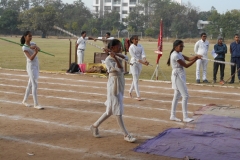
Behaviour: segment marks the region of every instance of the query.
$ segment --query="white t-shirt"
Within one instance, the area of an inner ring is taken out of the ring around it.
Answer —
[[[208,56],[209,43],[206,39],[205,42],[201,39],[200,41],[199,39],[198,43],[197,41],[194,47],[194,52],[199,55],[201,55],[205,58],[209,57]]]
[[[180,65],[177,61],[181,59],[182,60],[185,62],[185,61],[184,57],[183,57],[181,52],[177,53],[176,51],[172,52],[171,57],[170,61],[171,59],[171,63],[172,69],[178,68],[182,68],[184,67]]]
[[[84,37],[80,37],[77,41],[78,47],[78,49],[81,49],[85,50],[86,46],[86,42],[88,39],[88,37],[82,38]]]
[[[178,89],[178,87],[176,81],[178,78],[176,77],[179,77],[183,83],[182,84],[186,89],[186,74],[183,66],[180,65],[177,61],[181,59],[182,60],[185,62],[185,61],[184,57],[183,57],[181,52],[177,53],[175,50],[174,52],[172,52],[170,60],[171,61],[172,71],[171,79],[172,83],[172,88],[174,89]]]
[[[25,44],[24,45],[22,48],[23,52],[26,51],[31,55],[35,54],[34,53],[34,49],[32,49]],[[27,57],[25,53],[23,54],[25,55],[27,59],[27,63],[35,64],[38,65],[38,59],[37,54],[33,60],[31,60]],[[31,47],[32,45],[36,45],[36,43],[32,42],[30,42]]]
[[[137,46],[133,44],[131,44],[129,48],[129,52],[131,56],[130,64],[131,63],[139,63],[139,60],[141,60],[146,57],[146,53],[145,55],[144,49],[141,44],[137,44]]]

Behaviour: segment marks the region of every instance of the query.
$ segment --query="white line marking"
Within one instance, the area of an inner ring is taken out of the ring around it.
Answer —
[[[66,78],[59,78],[43,76],[40,76],[40,80],[41,78],[44,79],[51,79],[56,80],[56,79],[60,80],[64,80],[77,82],[77,81],[86,83],[97,84],[97,83],[102,84],[107,84],[107,80],[106,82],[93,81],[87,80],[78,80]],[[239,93],[232,93],[218,92],[210,90],[200,90],[188,89],[188,91],[198,92],[209,93],[227,94],[232,95],[239,95]],[[140,87],[144,87],[149,88],[158,89],[173,90],[171,87],[165,87],[157,86],[143,85],[139,85]],[[0,74],[5,75],[13,76],[28,77],[27,75],[14,74],[6,73],[0,73]],[[129,86],[132,84],[127,84],[127,83],[124,85],[129,85]]]
[[[90,125],[88,126],[81,126],[71,125],[67,123],[65,124],[52,121],[48,121],[43,119],[31,118],[24,117],[20,115],[11,115],[1,114],[0,112],[0,117],[7,118],[13,120],[21,120],[33,122],[39,123],[43,123],[56,126],[67,128],[80,129],[78,130],[89,131],[90,133]],[[117,134],[124,135],[120,131],[115,129],[109,130],[102,129],[100,126],[100,132],[104,132],[113,134]],[[155,136],[149,136],[138,134],[133,134],[137,137],[139,137],[145,139],[153,138]]]
[[[104,102],[100,102],[99,100],[83,100],[79,98],[78,99],[72,98],[61,97],[53,96],[47,96],[39,94],[37,95],[40,97],[48,98],[52,98],[68,100],[72,101],[71,100],[75,101],[84,102],[96,104],[102,104],[104,107]],[[165,111],[170,112],[170,110],[169,109],[159,108],[146,107],[134,104],[126,104],[125,102],[124,107],[133,108],[148,110],[152,110]],[[8,94],[12,95],[12,94],[24,96],[23,95],[22,93],[11,92],[1,91],[0,89],[0,93]],[[201,106],[205,106],[206,105],[200,104]],[[183,112],[178,110],[177,110],[177,112]],[[188,113],[194,113],[189,111]]]
[[[149,118],[139,117],[131,116],[123,115],[123,117],[127,117],[126,118],[138,120],[151,121],[163,123],[172,123],[180,125],[184,125],[183,123],[179,122],[170,121],[154,118]],[[78,109],[68,108],[70,107],[66,108],[62,108],[53,106],[42,106],[45,108],[50,108],[60,110],[64,110],[78,112],[92,114],[97,114],[102,115],[104,112],[89,111],[81,109],[80,110]],[[13,101],[1,100],[0,98],[0,102],[6,103],[10,103],[14,104],[23,105],[19,102],[15,102]]]
[[[101,96],[106,96],[106,94],[94,93],[84,92],[69,90],[60,90],[56,89],[40,88],[40,87],[37,89],[42,90],[49,90],[61,92],[67,92],[78,93],[87,94],[91,94],[89,95],[93,94]],[[14,85],[0,84],[0,86],[5,86],[17,88],[26,88],[26,86]],[[147,100],[152,101],[163,103],[172,103],[172,101],[159,100],[147,98]],[[202,106],[206,104],[189,103],[187,104],[197,106]],[[128,98],[130,97],[125,97],[124,95],[124,98]],[[103,103],[105,102],[100,102]],[[178,102],[181,103],[183,102]]]
[[[18,137],[8,136],[0,135],[0,139],[8,140],[9,141],[13,141],[21,143],[25,143],[42,147],[46,147],[51,149],[67,151],[68,152],[81,153],[85,155],[83,156],[90,157],[102,157],[114,159],[133,159],[131,158],[135,159],[137,158],[129,157],[123,157],[123,156],[118,154],[116,155],[110,155],[110,153],[98,152],[89,153],[88,154],[89,150],[87,147],[86,149],[82,148],[82,149],[77,148],[72,148],[61,146],[53,145],[41,142],[36,142],[28,140],[17,138]]]
[[[106,87],[91,86],[83,85],[79,85],[81,84],[77,85],[71,84],[72,85],[60,83],[43,82],[37,82],[40,84],[58,85],[64,86],[79,87],[94,88],[94,89],[98,88],[104,90],[106,93]],[[141,89],[141,93],[143,93],[155,95],[173,96],[173,94],[162,93],[156,92],[142,91]],[[198,98],[210,99],[214,99],[225,100],[222,98],[208,97],[196,96],[191,96],[189,97]],[[16,79],[10,79],[0,78],[1,79],[3,79],[9,81],[19,81],[26,82],[26,80]],[[129,98],[131,97],[124,96],[124,98]],[[128,95],[128,91],[125,90],[125,91]],[[90,93],[84,92],[88,94],[93,94],[91,93]],[[79,92],[78,90],[77,92]]]
[[[58,83],[44,82],[37,82],[40,84],[58,85],[64,86],[79,87],[94,88],[94,89],[98,88],[103,90],[106,91],[106,87],[93,86],[81,85],[82,84],[77,85],[71,84],[72,85],[62,83]],[[173,96],[173,94],[154,92],[145,91],[141,90],[141,93],[143,93],[155,95]],[[225,98],[208,97],[200,96],[191,96],[190,94],[190,98],[196,98],[207,99],[220,100],[224,100]],[[26,80],[16,79],[10,79],[0,78],[1,79],[9,81],[19,81],[26,82]],[[235,95],[240,95],[237,93],[232,93]],[[128,95],[128,91],[125,90],[125,91]],[[125,96],[125,98],[131,98],[126,96]],[[234,99],[233,101],[235,101]]]

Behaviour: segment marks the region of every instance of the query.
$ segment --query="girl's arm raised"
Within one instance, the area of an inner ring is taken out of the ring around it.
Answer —
[[[25,55],[32,61],[34,59],[38,52],[38,48],[36,46],[35,51],[33,55],[30,55],[28,51],[24,51]]]

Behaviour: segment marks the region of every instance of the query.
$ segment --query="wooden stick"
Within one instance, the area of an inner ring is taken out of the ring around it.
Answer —
[[[227,81],[221,83],[219,83],[223,85],[229,81],[234,75],[240,71],[240,67],[234,74],[233,73],[229,79],[227,79]]]
[[[20,44],[16,42],[3,38],[0,37],[0,39],[8,42],[22,46],[28,47],[29,49],[29,46],[22,44]],[[41,50],[38,51],[48,55],[52,56],[56,56],[54,55],[49,53]]]
[[[229,64],[234,66],[235,64],[236,63],[227,62],[215,60],[204,58],[200,58],[202,59],[214,62],[219,63],[225,64]],[[196,56],[198,54],[191,54],[192,56]]]

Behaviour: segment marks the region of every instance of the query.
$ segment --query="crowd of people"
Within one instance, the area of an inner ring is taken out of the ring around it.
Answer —
[[[189,96],[186,81],[186,73],[184,69],[190,67],[196,62],[196,82],[201,84],[200,75],[200,70],[203,69],[202,80],[203,83],[209,83],[207,76],[208,54],[209,44],[206,33],[202,33],[200,40],[196,42],[194,49],[195,55],[189,57],[183,54],[184,42],[181,40],[177,40],[173,43],[173,47],[170,53],[167,64],[172,67],[171,81],[174,92],[171,108],[170,120],[175,121],[182,121],[182,120],[176,117],[176,109],[179,98],[182,97],[182,103],[183,122],[190,122],[194,120],[188,116],[188,100]],[[98,128],[102,122],[103,122],[112,115],[115,115],[118,123],[124,135],[124,140],[131,142],[135,142],[137,139],[130,135],[126,129],[122,118],[123,112],[123,98],[125,85],[123,65],[122,66],[122,61],[128,61],[128,57],[121,53],[123,47],[121,43],[118,39],[110,38],[110,33],[108,32],[103,40],[105,44],[105,51],[109,54],[105,61],[106,67],[109,74],[107,85],[107,99],[105,103],[106,107],[106,111],[96,122],[91,125],[90,129],[94,137],[100,137]],[[37,55],[40,49],[32,40],[32,34],[30,31],[26,31],[21,38],[22,49],[27,60],[27,72],[29,76],[29,79],[24,98],[22,104],[28,107],[31,107],[27,102],[30,92],[32,92],[34,103],[34,108],[39,109],[45,109],[38,104],[37,93],[39,70],[39,65]],[[147,61],[143,46],[138,43],[139,40],[137,35],[133,35],[130,39],[131,44],[129,48],[130,57],[130,72],[132,75],[132,83],[129,91],[129,95],[132,99],[132,91],[135,90],[137,100],[142,101],[138,85],[139,78],[142,69],[142,65],[148,66],[149,62]],[[234,37],[235,41],[230,44],[231,62],[237,64],[231,67],[231,81],[228,83],[234,83],[236,70],[237,70],[239,82],[240,82],[240,46],[239,35],[236,33]],[[214,60],[218,61],[225,62],[225,55],[227,52],[227,46],[223,42],[223,37],[218,37],[217,45],[215,43],[212,53],[214,53]],[[87,37],[84,30],[78,40],[76,45],[78,58],[78,64],[82,64],[84,61],[84,53],[86,46],[86,40],[98,40],[95,38]],[[224,74],[225,64],[223,63],[214,62],[213,67],[213,83],[216,83],[218,69],[220,66],[220,81],[224,83]],[[186,61],[190,61],[187,64]]]
[[[200,69],[202,66],[202,74],[203,72],[202,78],[202,82],[205,83],[210,83],[207,79],[207,72],[208,58],[209,42],[206,40],[207,38],[206,32],[201,34],[201,40],[197,41],[194,47],[194,50],[195,54],[203,56],[202,57],[202,58],[197,60],[196,65],[196,83],[200,83]],[[227,45],[223,43],[223,37],[219,36],[216,43],[213,48],[212,54],[216,62],[213,63],[213,79],[212,83],[216,83],[217,81],[217,74],[219,67],[220,69],[220,78],[219,80],[221,84],[225,83],[224,79],[225,63],[224,65],[225,59],[225,55],[227,52]],[[234,40],[235,41],[230,44],[231,63],[233,63],[236,65],[231,65],[231,72],[232,78],[231,76],[231,81],[227,83],[231,84],[235,82],[235,77],[236,71],[237,69],[238,76],[238,80],[240,83],[240,74],[239,70],[240,66],[240,45],[239,36],[240,35],[236,34],[234,36]],[[216,61],[220,61],[224,63],[221,63]]]

